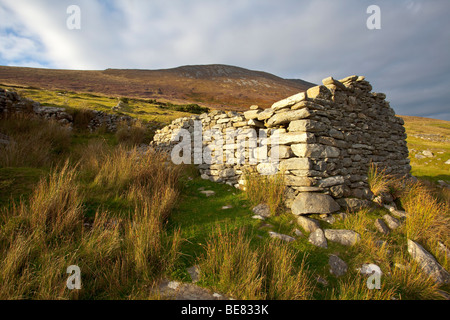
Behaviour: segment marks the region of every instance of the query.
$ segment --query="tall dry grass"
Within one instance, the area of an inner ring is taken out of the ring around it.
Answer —
[[[262,247],[252,247],[250,238],[246,237],[243,228],[235,232],[221,231],[207,243],[205,255],[200,260],[200,267],[202,271],[202,279],[221,291],[237,299],[292,299],[296,300],[311,298],[313,287],[303,259],[300,267],[296,265],[297,254],[286,245],[278,241]]]
[[[283,205],[283,198],[285,190],[285,180],[284,173],[278,173],[274,175],[263,175],[247,173],[244,175],[245,185],[245,196],[253,205],[257,205],[261,203],[266,203],[270,209],[271,215],[275,215],[280,212]]]
[[[409,239],[425,243],[432,241],[440,240],[448,246],[450,243],[449,234],[450,236],[450,215],[449,206],[445,203],[439,201],[434,195],[432,190],[420,182],[410,183],[406,189],[407,191],[401,201],[402,205],[408,214],[406,221],[406,232]]]
[[[130,146],[135,146],[143,143],[147,135],[148,130],[143,122],[139,120],[131,124],[126,123],[128,122],[123,122],[119,124],[116,133],[117,140],[121,143]]]
[[[68,161],[39,182],[30,197],[4,210],[0,216],[0,299],[122,299],[139,292],[143,294],[153,286],[158,279],[173,268],[178,258],[181,239],[179,231],[167,232],[166,221],[178,197],[178,171],[163,161],[163,157],[157,154],[139,155],[135,151],[119,148],[118,154],[111,158],[108,154],[97,154],[98,159],[84,157],[77,166],[71,166]],[[121,219],[113,217],[104,211],[98,211],[91,227],[84,224],[84,204],[86,192],[82,192],[79,176],[83,170],[93,170],[96,166],[102,179],[113,189],[117,183],[124,196],[133,199],[136,208],[130,216]],[[66,287],[66,268],[71,265],[77,265],[81,268],[82,290],[69,291]],[[118,176],[120,168],[124,168],[128,176]]]
[[[0,132],[10,137],[10,145],[0,145],[0,167],[43,167],[53,165],[57,160],[61,159],[61,155],[67,153],[71,142],[72,134],[69,128],[63,126],[53,121],[45,120],[27,115],[13,115],[7,118],[0,119]]]
[[[369,168],[368,175],[368,181],[369,187],[373,194],[377,196],[381,194],[382,193],[389,192],[389,187],[392,176],[386,174],[386,170],[378,168],[377,166],[372,163],[371,163]]]

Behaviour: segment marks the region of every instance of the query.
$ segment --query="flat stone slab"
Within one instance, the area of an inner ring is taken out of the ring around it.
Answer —
[[[332,213],[339,210],[340,208],[339,204],[330,196],[325,194],[319,193],[308,193],[300,193],[295,199],[293,203],[291,208],[294,215],[312,214],[323,214]]]
[[[324,229],[324,234],[327,240],[339,243],[343,245],[350,246],[356,244],[359,240],[360,242],[361,237],[358,233],[352,230],[338,229],[326,229],[325,231]]]
[[[278,233],[271,231],[269,231],[269,236],[272,238],[276,238],[287,242],[291,242],[296,240],[295,238],[287,235]]]
[[[424,272],[434,279],[437,283],[442,284],[446,284],[450,283],[450,276],[449,272],[444,269],[434,257],[419,244],[412,240],[408,239],[408,251],[412,258],[420,265]]]

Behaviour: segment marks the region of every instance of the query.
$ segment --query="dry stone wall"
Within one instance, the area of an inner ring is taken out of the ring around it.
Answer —
[[[38,102],[21,97],[16,92],[7,90],[0,88],[0,117],[7,117],[8,115],[21,113],[32,114],[41,118],[50,120],[54,120],[64,125],[72,126],[74,121],[73,116],[70,114],[63,108],[43,106]],[[88,124],[87,128],[94,131],[101,127],[104,127],[108,130],[113,132],[117,130],[118,123],[125,122],[130,124],[136,120],[128,116],[110,114],[100,111],[92,110],[92,118]]]
[[[385,168],[387,173],[399,175],[410,175],[410,168],[403,120],[396,116],[388,101],[385,94],[372,92],[372,85],[361,76],[351,76],[338,81],[330,77],[323,80],[323,84],[275,103],[268,109],[264,110],[252,105],[249,111],[243,113],[216,111],[198,116],[177,119],[168,126],[156,132],[152,145],[157,149],[172,152],[183,141],[191,146],[194,154],[224,148],[218,157],[223,159],[223,163],[196,162],[203,178],[240,187],[244,186],[243,175],[245,171],[272,174],[278,170],[285,173],[287,206],[296,214],[327,213],[336,211],[341,207],[353,207],[361,205],[366,200],[372,200],[373,196],[368,187],[367,176],[370,164]],[[199,140],[198,134],[194,127],[200,123],[202,136],[210,134],[211,130],[222,133],[222,138]],[[239,136],[255,136],[255,132],[259,139],[257,143],[248,143],[243,147]],[[227,155],[234,155],[236,159],[245,159],[244,163],[227,163]],[[180,129],[184,129],[192,135],[185,141],[179,138]],[[269,158],[274,151],[278,154],[279,162]],[[226,134],[227,130],[233,130],[237,133],[230,138]],[[195,164],[195,155],[190,159]]]

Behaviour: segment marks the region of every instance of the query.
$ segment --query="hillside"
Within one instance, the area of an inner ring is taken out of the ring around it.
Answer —
[[[197,103],[208,107],[241,110],[248,108],[251,104],[257,104],[264,108],[268,107],[274,102],[313,86],[314,85],[302,80],[292,80],[284,79],[268,73],[231,66],[223,65],[199,65],[195,66],[185,66],[171,69],[153,70],[135,70],[109,69],[101,71],[56,70],[46,69],[0,66],[0,83],[12,85],[25,85],[50,90],[63,90],[92,93],[114,96],[122,96],[139,98],[165,100],[176,103]]]

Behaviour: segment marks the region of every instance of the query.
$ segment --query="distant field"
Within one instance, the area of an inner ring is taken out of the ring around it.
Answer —
[[[78,93],[69,91],[57,90],[43,90],[30,87],[8,86],[0,85],[1,88],[13,90],[18,92],[22,96],[33,100],[39,102],[44,106],[80,109],[85,109],[101,111],[109,113],[114,113],[111,109],[119,103],[118,97],[85,93]],[[151,99],[130,99],[128,101],[128,107],[120,111],[120,113],[149,122],[158,122],[166,124],[177,118],[193,115],[191,113],[176,111],[176,107],[182,105],[172,105],[164,100],[157,102]],[[161,105],[168,103],[168,107]]]
[[[405,121],[405,127],[408,137],[407,142],[410,153],[410,157],[413,175],[421,178],[436,182],[439,180],[447,181],[450,185],[450,165],[445,163],[450,157],[450,121],[408,116],[401,116]],[[416,158],[417,155],[420,158],[426,150],[431,151],[434,156],[420,159]]]

